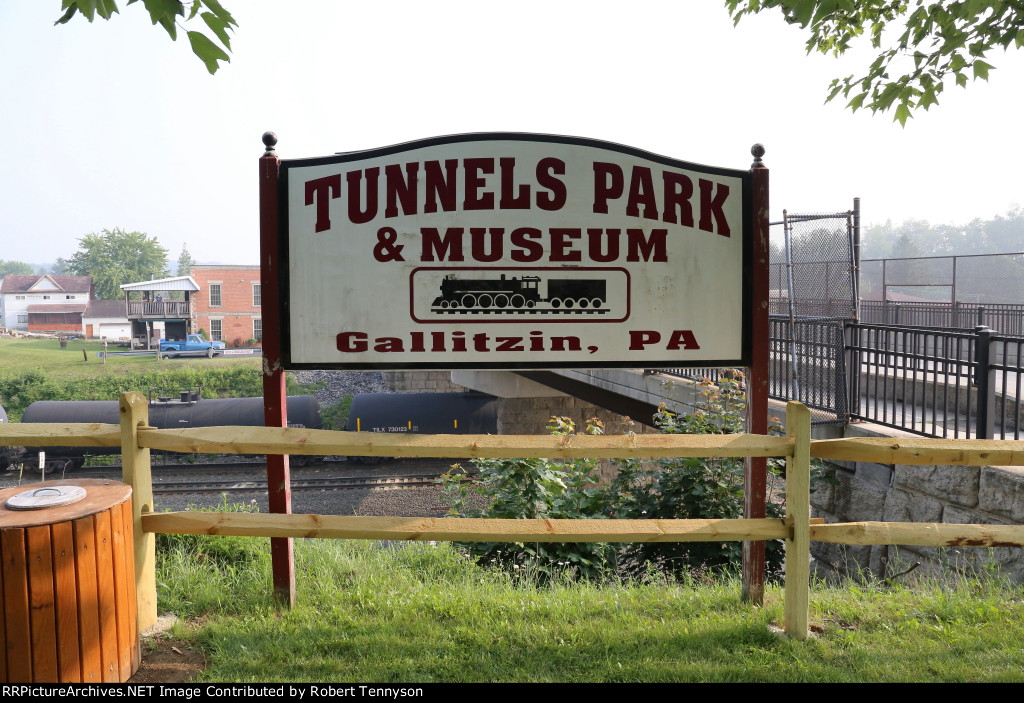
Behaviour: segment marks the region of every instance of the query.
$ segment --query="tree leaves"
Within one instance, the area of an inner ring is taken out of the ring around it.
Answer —
[[[92,276],[95,290],[99,300],[116,300],[124,297],[119,285],[162,277],[166,274],[167,252],[156,240],[141,232],[129,232],[116,228],[112,230],[103,230],[102,234],[92,233],[86,235],[79,240],[79,249],[66,263],[69,274]]]
[[[927,109],[937,103],[945,81],[950,78],[959,86],[966,87],[969,78],[987,80],[994,66],[982,58],[994,47],[1024,47],[1024,3],[1001,0],[957,0],[953,2],[930,2],[926,0],[725,0],[726,9],[737,23],[744,16],[774,9],[780,10],[787,22],[798,24],[809,31],[808,50],[839,55],[845,52],[853,40],[868,33],[873,47],[882,50],[863,75],[836,79],[829,86],[826,103],[842,94],[850,109],[869,108],[872,112],[894,110],[894,119],[903,126],[917,108]],[[901,32],[888,48],[881,48],[889,31]]]
[[[237,26],[237,22],[218,0],[192,0],[186,3],[179,0],[142,0],[142,4],[148,13],[153,24],[162,26],[172,40],[177,40],[179,27],[199,16],[216,41],[201,31],[185,30],[193,53],[202,60],[211,75],[219,68],[219,61],[229,62],[230,34]],[[81,13],[91,23],[96,15],[107,21],[119,10],[115,0],[62,0],[63,14],[54,24],[67,24],[77,13]],[[127,0],[126,5],[136,4],[140,0]],[[205,7],[207,12],[201,12]]]

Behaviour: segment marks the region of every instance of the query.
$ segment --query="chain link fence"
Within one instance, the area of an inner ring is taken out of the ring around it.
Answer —
[[[987,255],[962,255],[931,257],[879,259],[864,260],[861,265],[861,321],[868,324],[909,325],[942,329],[967,329],[982,324],[1005,334],[1024,335],[1024,252]]]
[[[785,214],[782,222],[772,224],[770,235],[770,311],[774,314],[788,315],[792,317],[818,317],[844,319],[856,319],[857,284],[854,260],[853,211],[836,213]]]

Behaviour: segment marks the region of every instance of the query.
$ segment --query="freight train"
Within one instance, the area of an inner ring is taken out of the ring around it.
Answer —
[[[433,308],[447,309],[460,308],[475,310],[495,308],[532,309],[539,304],[547,303],[552,308],[558,309],[587,308],[600,309],[607,301],[607,282],[602,279],[551,279],[547,281],[547,298],[542,298],[540,294],[541,277],[537,276],[507,277],[502,273],[500,279],[461,279],[450,273],[442,282],[440,288],[441,294],[432,303]]]
[[[183,391],[176,397],[159,397],[149,402],[149,426],[161,429],[233,425],[264,426],[264,406],[262,397],[204,399],[197,393]],[[37,401],[27,406],[22,417],[23,423],[93,423],[120,424],[119,401]],[[40,451],[44,451],[46,457],[44,469],[48,472],[80,468],[84,463],[86,456],[120,454],[119,447],[50,447],[7,448],[6,465],[23,461],[34,468],[38,466],[35,456]],[[319,429],[323,426],[316,396],[288,396],[289,426]]]
[[[442,434],[497,434],[497,398],[480,393],[379,393],[354,395],[346,430],[366,432],[404,432]],[[203,399],[197,394],[182,391],[179,397],[160,397],[149,403],[149,425],[160,429],[233,425],[244,426],[264,426],[264,398]],[[37,401],[26,408],[21,421],[28,423],[93,423],[120,424],[119,401]],[[0,470],[11,464],[24,462],[34,468],[39,465],[35,458],[39,451],[45,451],[45,473],[81,468],[87,455],[108,455],[121,453],[118,447],[52,447],[0,447]],[[315,395],[288,396],[287,402],[289,426],[320,429],[323,421]],[[319,457],[295,455],[292,460],[299,463]],[[360,458],[370,463],[379,462],[380,457]],[[6,414],[0,406],[0,422],[6,421]]]
[[[464,393],[383,393],[354,395],[346,429],[355,432],[368,432],[439,434],[497,434],[498,414],[498,399],[490,395],[474,392]],[[385,457],[351,457],[361,462],[372,464],[381,461]]]

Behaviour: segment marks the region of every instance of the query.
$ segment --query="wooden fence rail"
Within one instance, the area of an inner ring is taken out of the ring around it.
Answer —
[[[649,542],[786,540],[784,630],[799,640],[808,635],[810,540],[847,544],[907,544],[941,546],[1024,546],[1024,526],[888,523],[823,524],[809,515],[810,458],[926,465],[1024,465],[1024,442],[1000,440],[941,440],[929,438],[810,440],[810,414],[802,404],[791,401],[787,407],[788,436],[734,435],[675,435],[527,436],[374,434],[288,428],[220,427],[160,430],[148,426],[148,404],[140,393],[121,395],[122,424],[0,424],[0,445],[122,447],[123,480],[132,486],[134,496],[138,614],[141,628],[156,620],[155,533],[405,540],[543,542]],[[475,458],[574,458],[779,457],[787,461],[787,505],[784,519],[660,520],[521,520],[214,513],[196,512],[153,513],[149,450],[213,453]]]

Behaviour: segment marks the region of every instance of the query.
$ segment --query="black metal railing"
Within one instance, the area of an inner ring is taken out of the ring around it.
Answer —
[[[918,434],[946,438],[988,438],[1021,439],[1021,405],[1024,370],[1024,337],[1000,334],[982,325],[972,330],[942,330],[885,325],[876,325],[836,320],[771,316],[769,396],[777,400],[798,400],[814,410],[814,421],[819,424],[862,420]],[[713,383],[721,377],[719,369],[665,369],[662,373],[690,379],[709,378]]]
[[[992,303],[968,303],[873,301],[860,301],[860,322],[865,324],[927,327],[935,329],[970,329],[983,324],[1004,334],[1024,335],[1024,305]]]

